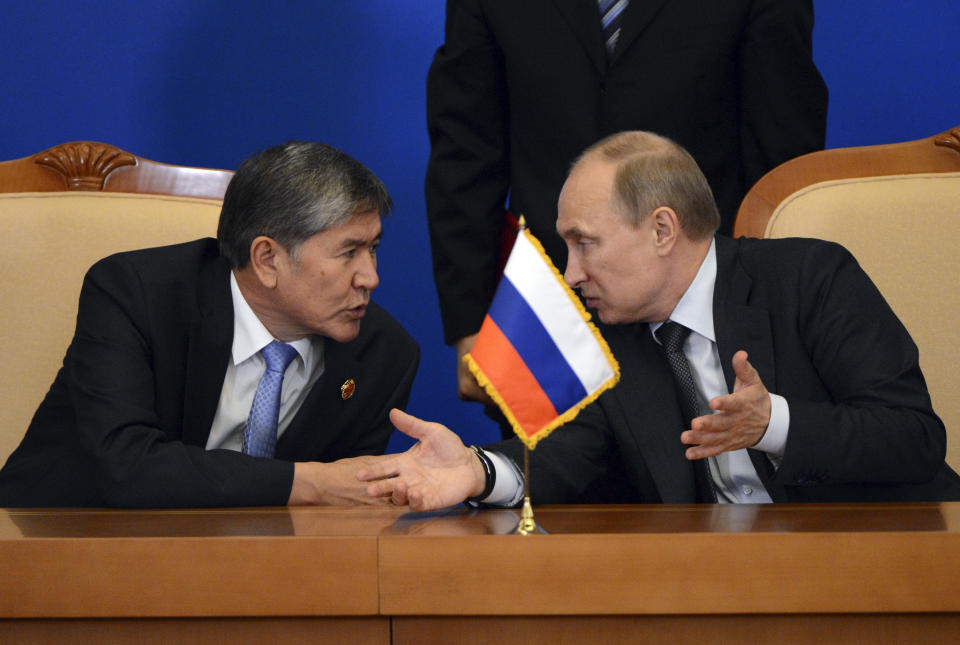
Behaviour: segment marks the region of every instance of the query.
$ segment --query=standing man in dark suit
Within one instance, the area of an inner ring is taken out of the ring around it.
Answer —
[[[391,200],[382,182],[367,167],[340,151],[320,143],[289,142],[254,155],[240,166],[226,191],[216,239],[118,254],[96,263],[87,274],[81,291],[76,332],[62,367],[22,441],[0,473],[0,506],[90,506],[163,507],[370,503],[354,475],[367,456],[384,452],[392,427],[386,416],[391,408],[406,405],[420,355],[414,340],[369,297],[378,284],[376,251]]]
[[[542,441],[531,455],[532,498],[535,503],[590,502],[583,494],[610,469],[623,468],[629,481],[628,500],[639,503],[960,500],[960,478],[945,464],[946,434],[942,423],[932,409],[913,341],[870,280],[844,248],[821,240],[736,240],[714,235],[720,220],[707,183],[692,157],[669,140],[644,132],[626,132],[601,141],[587,151],[574,166],[560,196],[557,228],[570,253],[564,279],[579,291],[604,324],[602,331],[622,368],[621,382],[569,423]],[[440,425],[425,423],[398,411],[391,414],[397,427],[420,440],[410,452],[360,471],[365,480],[396,476],[371,485],[371,494],[390,496],[417,509],[445,506],[475,495],[489,503],[514,504],[523,487],[516,464],[523,456],[519,439],[488,446],[492,475],[486,477],[477,454]]]
[[[458,346],[458,388],[462,398],[481,400],[485,397],[459,359],[471,348],[496,288],[506,200],[514,214],[522,215],[561,271],[565,262],[564,244],[555,231],[557,198],[572,161],[590,144],[615,132],[640,129],[661,133],[687,148],[703,170],[720,205],[721,232],[729,235],[737,208],[747,190],[768,170],[798,155],[823,148],[826,124],[827,90],[812,60],[812,0],[615,0],[447,0],[445,41],[436,54],[427,79],[427,105],[431,150],[425,186],[434,267],[446,342]]]

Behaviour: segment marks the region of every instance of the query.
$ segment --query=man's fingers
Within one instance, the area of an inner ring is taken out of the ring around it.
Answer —
[[[732,365],[738,382],[735,387],[735,391],[744,387],[760,382],[759,374],[749,361],[747,352],[743,350],[736,352],[732,360]]]
[[[723,429],[710,428],[712,429],[688,430],[683,432],[680,437],[681,443],[692,446],[701,445],[712,445],[722,441],[724,433]]]
[[[418,512],[426,510],[423,500],[423,494],[418,490],[411,490],[407,499],[407,503],[411,509]]]
[[[423,512],[437,510],[446,506],[440,497],[434,493],[417,488],[409,490],[407,504],[412,511]]]
[[[389,417],[391,421],[397,429],[411,437],[420,440],[425,440],[440,430],[447,429],[439,423],[425,421],[396,408],[390,410]]]
[[[371,503],[380,504],[390,504],[402,506],[407,504],[407,489],[401,480],[395,479],[387,479],[374,482],[368,485],[365,490],[368,497],[372,499]]]
[[[687,449],[685,455],[688,460],[693,460],[706,458],[718,455],[724,451],[724,449],[718,446],[696,446]]]
[[[394,487],[393,480],[379,480],[369,484],[366,488],[367,496],[379,498],[392,496]]]
[[[414,438],[419,439],[423,432],[422,426],[427,424],[426,423],[400,409],[392,408],[389,413],[390,420],[396,428],[405,434]]]
[[[393,487],[392,493],[390,497],[390,500],[394,505],[401,506],[407,505],[408,501],[407,487],[403,482],[398,480]]]
[[[707,431],[697,431],[687,430],[681,434],[681,443],[692,446],[685,451],[685,454],[688,459],[697,459],[714,456],[732,448],[729,438],[729,434],[725,432],[713,430]]]
[[[360,481],[365,481],[382,480],[388,478],[396,477],[400,471],[400,463],[399,458],[394,458],[377,463],[363,468],[357,471],[356,478]]]
[[[729,394],[716,397],[709,402],[709,407],[713,410],[718,411],[731,412],[739,410],[743,404],[739,397],[735,394]],[[710,414],[706,416],[709,418]]]

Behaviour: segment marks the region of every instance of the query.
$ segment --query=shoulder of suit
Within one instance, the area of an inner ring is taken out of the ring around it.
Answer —
[[[212,238],[203,238],[196,240],[177,244],[126,251],[113,254],[98,261],[94,266],[103,265],[111,266],[124,264],[140,267],[153,267],[162,269],[207,262],[220,258],[218,242]]]
[[[849,252],[840,244],[831,241],[809,238],[786,238],[772,239],[738,238],[729,242],[734,242],[738,259],[744,264],[754,264],[759,263],[774,266],[783,266],[808,261],[810,257],[829,258],[838,258],[850,256]],[[722,246],[722,238],[718,238],[718,245]]]
[[[407,351],[419,352],[419,346],[413,338],[397,320],[381,306],[371,300],[368,306],[366,314],[361,323],[359,336],[352,343],[361,345],[373,342],[384,342],[390,345],[391,350],[400,353]]]

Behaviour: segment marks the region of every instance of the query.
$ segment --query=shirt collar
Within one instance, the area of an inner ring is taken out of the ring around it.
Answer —
[[[714,239],[694,279],[670,315],[669,319],[682,325],[715,343],[716,342],[712,309],[714,289],[717,271],[716,248],[716,243]],[[663,323],[659,322],[650,325],[652,331],[656,331]]]
[[[253,356],[275,339],[256,315],[243,296],[233,272],[230,272],[230,284],[234,314],[234,330],[232,350],[232,358],[234,365],[239,365]],[[319,336],[308,336],[288,343],[295,348],[308,374],[314,361],[318,359],[322,353],[323,341]]]

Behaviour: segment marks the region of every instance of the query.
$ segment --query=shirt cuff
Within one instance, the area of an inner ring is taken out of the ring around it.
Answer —
[[[524,483],[523,476],[519,469],[512,460],[500,453],[491,451],[484,451],[492,462],[496,475],[496,481],[493,489],[487,497],[479,501],[485,504],[494,506],[509,507],[517,505],[523,499]]]
[[[771,407],[770,419],[765,434],[753,447],[772,456],[782,457],[784,453],[789,427],[790,416],[788,403],[784,397],[769,392]]]

